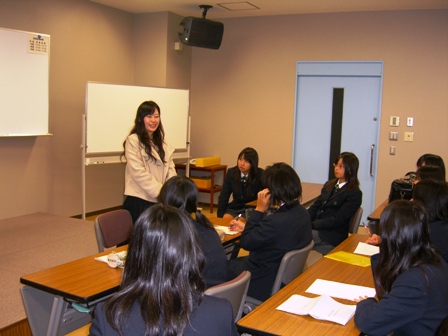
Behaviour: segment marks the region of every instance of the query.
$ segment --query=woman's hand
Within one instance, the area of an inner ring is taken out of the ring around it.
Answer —
[[[269,207],[271,196],[269,189],[266,188],[258,192],[257,201],[256,211],[265,212],[269,209]]]
[[[242,232],[243,231],[245,227],[245,223],[243,219],[239,218],[240,219],[232,219],[229,224],[229,229],[232,231]]]
[[[366,240],[365,243],[373,245],[378,245],[376,246],[380,245],[381,241],[381,239],[378,235],[374,234]]]
[[[359,297],[357,300],[355,297],[354,301],[356,302],[359,302],[363,300],[370,298],[367,296],[361,297],[363,296],[359,296]]]

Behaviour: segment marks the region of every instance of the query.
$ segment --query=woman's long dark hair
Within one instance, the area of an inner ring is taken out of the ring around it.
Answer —
[[[246,183],[248,189],[252,190],[253,186],[253,182],[256,180],[258,172],[258,165],[259,159],[257,151],[253,148],[249,147],[245,147],[238,155],[236,169],[233,170],[232,178],[236,181],[238,181],[237,185],[236,183],[237,188],[241,188],[241,183],[239,183],[241,179],[241,173],[238,167],[238,160],[243,159],[248,162],[249,162],[251,166],[248,179]]]
[[[199,212],[197,207],[198,193],[197,187],[192,180],[185,176],[173,176],[164,183],[159,194],[158,199],[159,202],[166,205],[170,205],[180,209],[191,215],[192,213],[196,217],[196,221],[208,228],[214,229],[213,224],[204,215]]]
[[[293,168],[286,163],[280,162],[266,168],[261,179],[262,185],[269,189],[271,195],[270,204],[280,205],[283,202],[287,208],[289,208],[301,201],[302,189],[300,178]]]
[[[109,299],[106,304],[106,317],[111,326],[121,334],[129,319],[129,315],[134,304],[139,304],[141,316],[146,327],[145,335],[182,335],[189,322],[190,317],[201,301],[205,287],[201,274],[204,266],[204,256],[198,244],[194,228],[190,218],[182,211],[170,206],[157,205],[151,207],[143,213],[136,222],[131,236],[121,284],[120,290]]]
[[[380,300],[386,292],[390,292],[392,285],[398,276],[412,267],[420,267],[424,264],[428,264],[439,265],[441,262],[434,248],[430,243],[428,228],[428,220],[426,212],[422,204],[417,201],[397,200],[388,205],[381,214],[380,221],[380,234],[381,238],[379,262],[374,271],[374,277],[376,292]]]
[[[423,203],[428,214],[428,218],[429,222],[441,221],[443,220],[448,221],[448,186],[446,182],[429,179],[423,180],[413,186],[413,200]]]
[[[165,135],[161,119],[158,128],[154,131],[151,139],[145,127],[144,120],[145,116],[154,114],[157,110],[161,116],[161,111],[159,106],[153,101],[145,101],[138,107],[135,120],[134,125],[129,135],[136,133],[140,142],[144,147],[146,153],[152,161],[156,160],[152,152],[151,148],[154,147],[157,151],[162,161],[165,162],[165,152],[163,147]],[[123,144],[124,150],[122,156],[125,156],[125,149],[126,139]]]

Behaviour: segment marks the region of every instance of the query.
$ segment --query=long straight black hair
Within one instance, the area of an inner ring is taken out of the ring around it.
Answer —
[[[381,238],[379,262],[374,271],[374,277],[376,292],[380,300],[386,292],[390,292],[392,285],[398,276],[412,267],[418,267],[422,268],[422,264],[428,264],[439,265],[441,262],[435,249],[430,243],[427,214],[422,204],[416,201],[396,200],[388,205],[381,214],[380,221],[380,234]]]
[[[191,219],[182,211],[173,207],[157,204],[144,211],[136,222],[131,236],[120,288],[106,303],[106,316],[109,323],[121,335],[128,322],[130,312],[135,303],[139,305],[141,316],[146,326],[146,335],[182,335],[189,322],[190,316],[201,302],[205,288],[205,284],[202,278],[202,272],[205,258],[199,246],[194,228]]]
[[[157,129],[153,133],[152,139],[150,138],[148,133],[145,127],[144,120],[145,116],[152,115],[157,111],[159,114],[161,116],[161,111],[159,106],[153,101],[145,101],[138,107],[135,120],[134,125],[129,135],[136,133],[140,142],[143,146],[147,155],[149,156],[150,160],[156,160],[152,152],[152,147],[156,148],[160,158],[161,158],[162,162],[165,162],[165,152],[163,147],[165,135],[162,123],[161,117],[160,118],[160,123]],[[125,149],[126,139],[123,143],[124,151],[122,155],[125,156]]]
[[[185,176],[173,176],[164,183],[159,194],[158,199],[159,202],[166,205],[170,205],[180,209],[191,215],[194,214],[196,221],[206,227],[214,230],[213,224],[202,214],[198,210],[197,206],[198,196],[198,189],[194,182],[189,178]]]

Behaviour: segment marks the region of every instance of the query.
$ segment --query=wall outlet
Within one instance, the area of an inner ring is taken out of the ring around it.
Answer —
[[[396,146],[390,146],[390,155],[395,155],[396,153]]]
[[[413,140],[414,132],[405,132],[404,135],[404,141],[409,142],[413,142]]]

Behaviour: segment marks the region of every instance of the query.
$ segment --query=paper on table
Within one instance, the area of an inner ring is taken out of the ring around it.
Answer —
[[[379,253],[379,246],[368,244],[361,242],[359,242],[357,247],[354,252],[355,254],[359,254],[371,256],[375,254]]]
[[[356,305],[348,305],[342,304],[334,300],[326,294],[316,298],[310,298],[295,294],[277,308],[277,310],[280,310],[300,315],[309,315],[316,319],[331,321],[344,325],[351,319],[354,314],[356,309]]]
[[[376,293],[375,289],[369,287],[354,285],[320,279],[316,279],[312,285],[306,290],[306,292],[319,295],[328,295],[330,296],[354,301],[355,299],[359,299],[360,296],[374,297]]]
[[[105,256],[102,256],[94,258],[95,260],[107,263],[107,261],[108,255],[103,255]],[[116,254],[121,258],[119,259],[124,259],[126,257],[127,253],[127,251],[122,251],[120,252],[116,252]]]
[[[223,231],[225,234],[230,235],[234,235],[238,233],[238,231],[231,231],[228,226],[223,226],[215,225],[215,228]]]

